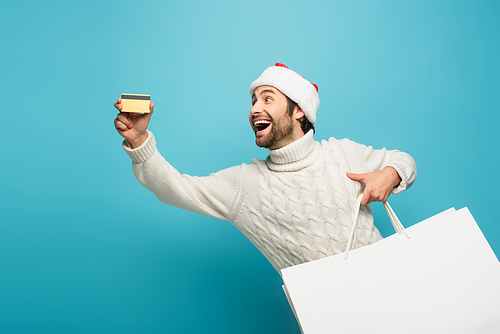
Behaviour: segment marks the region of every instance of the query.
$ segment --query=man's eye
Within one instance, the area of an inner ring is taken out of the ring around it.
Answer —
[[[270,97],[266,97],[265,101],[268,102],[272,101],[272,98]]]

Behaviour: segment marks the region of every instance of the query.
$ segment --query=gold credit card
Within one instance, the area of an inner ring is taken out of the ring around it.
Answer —
[[[145,113],[149,113],[150,95],[138,94],[121,94],[123,108],[122,108],[121,112],[128,112]]]

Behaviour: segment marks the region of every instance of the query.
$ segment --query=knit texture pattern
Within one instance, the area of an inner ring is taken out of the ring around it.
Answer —
[[[402,182],[393,192],[399,192],[409,187],[416,177],[416,167],[412,158],[405,153],[397,151],[376,150],[346,139],[315,142],[312,131],[295,142],[283,148],[269,152],[270,156],[265,160],[254,159],[251,164],[243,164],[202,177],[182,175],[169,164],[159,153],[152,133],[140,148],[134,149],[125,141],[123,146],[133,161],[133,167],[136,178],[163,202],[195,212],[230,221],[260,250],[278,272],[283,268],[341,253],[345,250],[353,222],[356,199],[363,190],[363,184],[348,179],[345,172],[363,173],[381,169],[389,165],[395,168],[402,178]],[[377,241],[382,238],[374,224],[369,206],[363,206],[360,211],[355,247],[360,247]]]
[[[306,167],[284,172],[270,169],[268,165],[258,160],[254,160],[260,171],[256,180],[257,188],[254,196],[245,196],[245,202],[241,205],[242,219],[237,219],[233,222],[254,244],[266,257],[278,271],[290,266],[341,253],[346,249],[353,221],[356,198],[362,191],[362,185],[349,179],[345,175],[347,171],[368,171],[360,159],[349,159],[345,146],[349,146],[348,141],[341,145],[332,145],[325,142],[315,149],[322,152]],[[355,247],[367,245],[381,239],[381,235],[373,224],[373,218],[367,205],[361,210]]]

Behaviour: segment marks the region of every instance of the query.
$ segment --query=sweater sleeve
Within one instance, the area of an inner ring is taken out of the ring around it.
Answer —
[[[388,150],[385,148],[375,150],[372,146],[366,146],[358,143],[354,143],[356,146],[371,172],[378,171],[385,167],[389,166],[395,169],[401,178],[401,181],[398,187],[394,188],[392,192],[393,194],[397,194],[409,188],[415,180],[417,173],[417,168],[414,159],[409,154],[396,150]]]
[[[148,138],[140,147],[132,149],[128,141],[124,141],[122,146],[132,160],[133,171],[135,176],[140,183],[156,195],[159,200],[167,204],[198,213],[225,220],[229,220],[229,213],[238,189],[238,182],[241,166],[232,167],[204,177],[199,177],[181,174],[164,159],[156,148],[156,142],[152,133],[148,131]]]

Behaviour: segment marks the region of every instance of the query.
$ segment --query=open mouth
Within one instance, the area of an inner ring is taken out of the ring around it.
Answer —
[[[256,134],[259,134],[266,129],[271,125],[271,121],[267,120],[258,120],[254,121],[254,126],[256,129]]]

